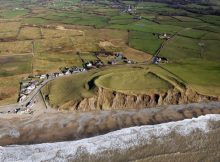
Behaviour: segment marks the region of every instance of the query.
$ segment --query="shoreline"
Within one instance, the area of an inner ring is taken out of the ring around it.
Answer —
[[[33,161],[61,161],[65,162],[70,161],[76,162],[91,161],[91,162],[95,161],[99,162],[108,160],[113,161],[129,161],[133,159],[132,161],[148,161],[149,159],[156,158],[167,161],[175,161],[175,159],[182,159],[187,156],[187,161],[191,161],[196,157],[200,159],[207,159],[204,161],[213,161],[213,159],[219,159],[218,151],[220,146],[212,139],[218,138],[219,130],[220,115],[205,115],[197,118],[187,119],[175,122],[161,123],[163,124],[140,126],[127,128],[111,132],[104,135],[87,138],[75,141],[48,143],[29,145],[17,145],[2,147],[0,147],[0,160],[5,162],[12,161],[22,161],[26,162]],[[203,151],[207,146],[211,146],[207,150]],[[212,153],[208,152],[211,148]],[[163,155],[170,155],[172,157],[166,156]]]
[[[7,116],[7,114],[0,114],[0,146],[12,145],[17,144],[17,145],[32,144],[42,143],[49,142],[55,142],[75,140],[91,137],[104,134],[113,131],[134,126],[151,125],[186,119],[190,119],[194,117],[198,117],[202,115],[211,114],[220,114],[220,102],[210,102],[206,103],[196,103],[181,105],[173,105],[165,106],[154,108],[150,108],[134,110],[135,109],[127,110],[97,111],[93,112],[55,112],[57,111],[49,112],[40,112],[33,115],[25,115]]]

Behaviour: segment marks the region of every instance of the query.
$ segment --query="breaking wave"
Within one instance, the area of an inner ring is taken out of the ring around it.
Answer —
[[[0,147],[0,161],[3,162],[28,162],[32,161],[36,162],[41,161],[55,161],[64,162],[72,160],[82,152],[95,155],[103,152],[107,150],[126,150],[132,147],[134,147],[144,143],[146,144],[150,143],[154,139],[160,140],[163,137],[168,135],[174,131],[182,136],[186,136],[196,130],[200,130],[201,132],[206,133],[210,131],[209,121],[220,121],[220,115],[213,115],[209,115],[201,116],[197,118],[187,119],[181,121],[165,123],[156,125],[150,125],[134,127],[127,128],[112,132],[107,134],[75,141],[48,143],[29,145],[13,145],[4,147]]]

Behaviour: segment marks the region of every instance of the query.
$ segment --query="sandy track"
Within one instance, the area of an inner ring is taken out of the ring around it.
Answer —
[[[210,114],[220,114],[220,102],[210,102],[208,103],[202,103],[182,105],[177,105],[157,108],[153,108],[134,110],[121,110],[109,111],[87,112],[82,113],[58,112],[44,113],[33,115],[21,115],[8,117],[7,115],[0,115],[0,145],[19,144],[27,144],[71,140],[84,138],[106,133],[115,130],[128,127],[135,126],[150,124],[155,124],[173,121],[181,120],[187,118],[197,117],[201,115]]]

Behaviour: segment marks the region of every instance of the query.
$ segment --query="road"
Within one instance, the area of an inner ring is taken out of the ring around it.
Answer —
[[[44,80],[38,87],[37,85],[37,89],[36,87],[31,94],[27,96],[27,98],[23,101],[25,102],[13,104],[10,105],[0,106],[0,113],[6,113],[10,111],[11,112],[16,109],[18,108],[25,109],[26,109],[26,105],[31,102],[34,98],[45,85],[49,82],[55,79],[56,78],[51,78]]]
[[[174,39],[175,35],[176,37],[177,35],[185,30],[188,30],[192,28],[185,28],[177,32],[172,35],[171,35],[170,39],[167,40],[162,43],[156,52],[153,58],[152,59],[152,63],[155,64],[156,59],[154,58],[158,57],[162,49],[164,48],[165,44],[168,44],[166,43]]]
[[[62,75],[64,76],[53,77],[49,77],[49,78],[44,80],[41,84],[34,89],[31,94],[29,94],[25,100],[21,103],[12,104],[8,105],[0,106],[0,113],[8,113],[9,111],[11,112],[16,109],[18,108],[22,108],[20,109],[24,110],[26,109],[28,104],[33,101],[33,100],[35,97],[46,84],[51,81],[59,78],[64,77],[71,76],[69,75]],[[72,73],[74,74],[70,74],[73,75],[78,73]]]

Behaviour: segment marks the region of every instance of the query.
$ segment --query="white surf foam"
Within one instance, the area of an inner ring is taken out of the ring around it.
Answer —
[[[136,146],[142,142],[150,143],[153,137],[159,139],[169,134],[174,130],[181,135],[185,136],[190,134],[193,130],[198,129],[205,133],[209,131],[208,123],[210,120],[219,121],[220,119],[220,115],[207,115],[196,118],[190,119],[186,119],[181,121],[165,123],[156,125],[148,125],[144,126],[134,127],[127,128],[112,132],[107,134],[75,141],[62,142],[50,143],[37,144],[33,145],[17,145],[4,147],[0,147],[0,162],[21,162],[40,161],[44,160],[64,162],[68,160],[68,158],[76,156],[80,152],[79,150],[83,151],[89,154],[95,154],[100,153],[106,150],[114,150],[116,149],[125,150],[134,146]]]

